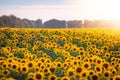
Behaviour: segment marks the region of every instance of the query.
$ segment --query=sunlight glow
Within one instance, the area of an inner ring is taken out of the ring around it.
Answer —
[[[86,19],[91,20],[120,20],[120,9],[119,9],[120,7],[119,2],[120,4],[120,0],[64,0],[64,4],[58,4],[60,5],[56,4],[52,5],[46,4],[34,5],[36,4],[30,5],[13,5],[13,7],[11,8],[7,7],[9,8],[1,8],[0,11],[1,12],[0,15],[6,15],[13,14],[17,16],[22,18],[35,19],[41,18],[42,19],[45,21],[49,19],[56,18],[56,19],[73,20],[82,20]]]
[[[119,10],[120,7],[119,2],[120,4],[120,0],[67,0],[67,1],[70,5],[74,5],[78,6],[79,10],[78,14],[76,15],[80,15],[80,13],[84,14],[85,15],[81,15],[83,16],[87,19],[98,19],[113,20],[120,20],[120,8]]]

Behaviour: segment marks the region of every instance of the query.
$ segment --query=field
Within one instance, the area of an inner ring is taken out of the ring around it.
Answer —
[[[31,28],[33,29],[27,28],[1,28],[0,31],[0,80],[120,80],[120,29],[45,29],[43,28],[39,29]]]

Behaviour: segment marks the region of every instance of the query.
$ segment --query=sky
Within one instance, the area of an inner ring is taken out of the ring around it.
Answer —
[[[44,21],[55,18],[55,19],[64,20],[86,20],[84,19],[91,20],[120,20],[120,8],[120,0],[0,0],[0,16],[4,15],[8,15],[12,14],[18,17],[23,18],[32,19],[30,20],[42,19]]]

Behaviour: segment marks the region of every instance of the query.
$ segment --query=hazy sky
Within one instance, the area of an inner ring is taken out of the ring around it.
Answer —
[[[12,14],[18,16],[16,17],[24,18],[33,19],[35,20],[39,18],[43,20],[44,21],[55,18],[57,19],[72,20],[80,20],[87,19],[92,20],[97,19],[114,20],[120,20],[120,0],[0,0],[0,16],[3,15],[7,15]]]

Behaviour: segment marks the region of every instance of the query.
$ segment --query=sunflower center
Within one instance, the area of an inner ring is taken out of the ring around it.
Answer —
[[[79,67],[75,70],[79,73],[82,72],[82,68]]]
[[[110,75],[107,73],[105,73],[104,76],[107,77]]]
[[[24,66],[22,70],[25,71],[27,70]]]
[[[53,76],[49,79],[51,80],[55,80],[55,77]]]
[[[98,67],[95,69],[98,71],[100,71],[100,68]]]
[[[40,74],[36,74],[36,77],[37,79],[41,79],[42,77]]]
[[[28,64],[29,67],[33,67],[33,64],[31,63]]]
[[[88,64],[83,65],[86,67],[84,68],[88,68],[89,67]]]
[[[69,76],[73,76],[75,74],[73,72],[69,72]]]
[[[92,78],[92,80],[98,80],[98,76],[97,75],[93,75]]]

